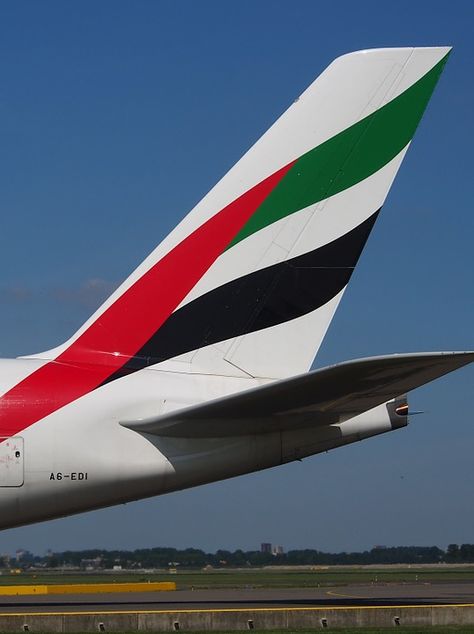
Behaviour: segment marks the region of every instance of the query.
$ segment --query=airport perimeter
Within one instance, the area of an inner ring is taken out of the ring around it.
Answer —
[[[65,574],[55,576],[35,575],[35,584],[29,583],[27,575],[0,578],[0,632],[52,632],[215,631],[279,631],[356,629],[375,632],[396,628],[416,632],[432,631],[445,632],[451,631],[474,632],[474,567],[448,567],[357,569],[337,570],[333,568],[313,572],[314,584],[308,585],[309,570],[271,572],[266,569],[247,571],[229,571],[228,577],[223,573],[189,572],[172,575],[153,575],[145,582],[142,576],[134,582],[127,574],[101,577],[83,575],[82,579]],[[253,586],[245,585],[252,574]],[[279,579],[284,587],[275,587]]]
[[[220,631],[326,629],[349,628],[391,628],[399,626],[435,626],[472,625],[474,630],[474,604],[460,605],[342,607],[223,609],[106,611],[74,612],[34,612],[28,613],[16,612],[0,614],[0,632],[34,631],[39,632],[95,632],[99,631],[116,632],[149,631]]]

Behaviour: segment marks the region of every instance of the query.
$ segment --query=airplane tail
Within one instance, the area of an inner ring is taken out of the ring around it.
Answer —
[[[308,370],[317,352],[449,55],[448,47],[379,49],[355,52],[336,59],[290,107],[79,330],[68,342],[56,349],[35,357],[103,368],[94,380],[101,384],[147,366],[173,360],[188,371],[279,379]]]

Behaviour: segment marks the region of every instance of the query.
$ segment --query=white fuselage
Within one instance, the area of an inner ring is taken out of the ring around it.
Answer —
[[[220,438],[178,438],[139,433],[123,427],[119,422],[164,413],[259,385],[258,380],[187,373],[171,370],[147,369],[104,385],[45,417],[2,442],[3,451],[0,455],[0,528],[11,527],[156,495],[278,465],[393,429],[386,406],[381,406],[337,425],[252,435]],[[3,394],[44,362],[36,360],[0,360],[0,384]]]

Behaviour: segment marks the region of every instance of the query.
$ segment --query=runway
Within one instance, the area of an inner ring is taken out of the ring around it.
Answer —
[[[170,612],[220,610],[256,610],[260,609],[311,608],[417,606],[440,605],[459,605],[474,604],[474,582],[461,583],[349,585],[341,587],[331,587],[304,589],[245,589],[179,590],[171,592],[75,595],[0,597],[0,614],[49,614],[117,612],[138,613],[161,611]]]

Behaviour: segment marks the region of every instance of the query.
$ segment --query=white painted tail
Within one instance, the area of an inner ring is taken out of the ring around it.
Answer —
[[[39,357],[110,365],[112,378],[147,366],[166,363],[193,372],[275,378],[290,376],[308,370],[321,343],[379,211],[382,206],[448,56],[448,47],[383,49],[355,52],[335,60],[66,344]]]

